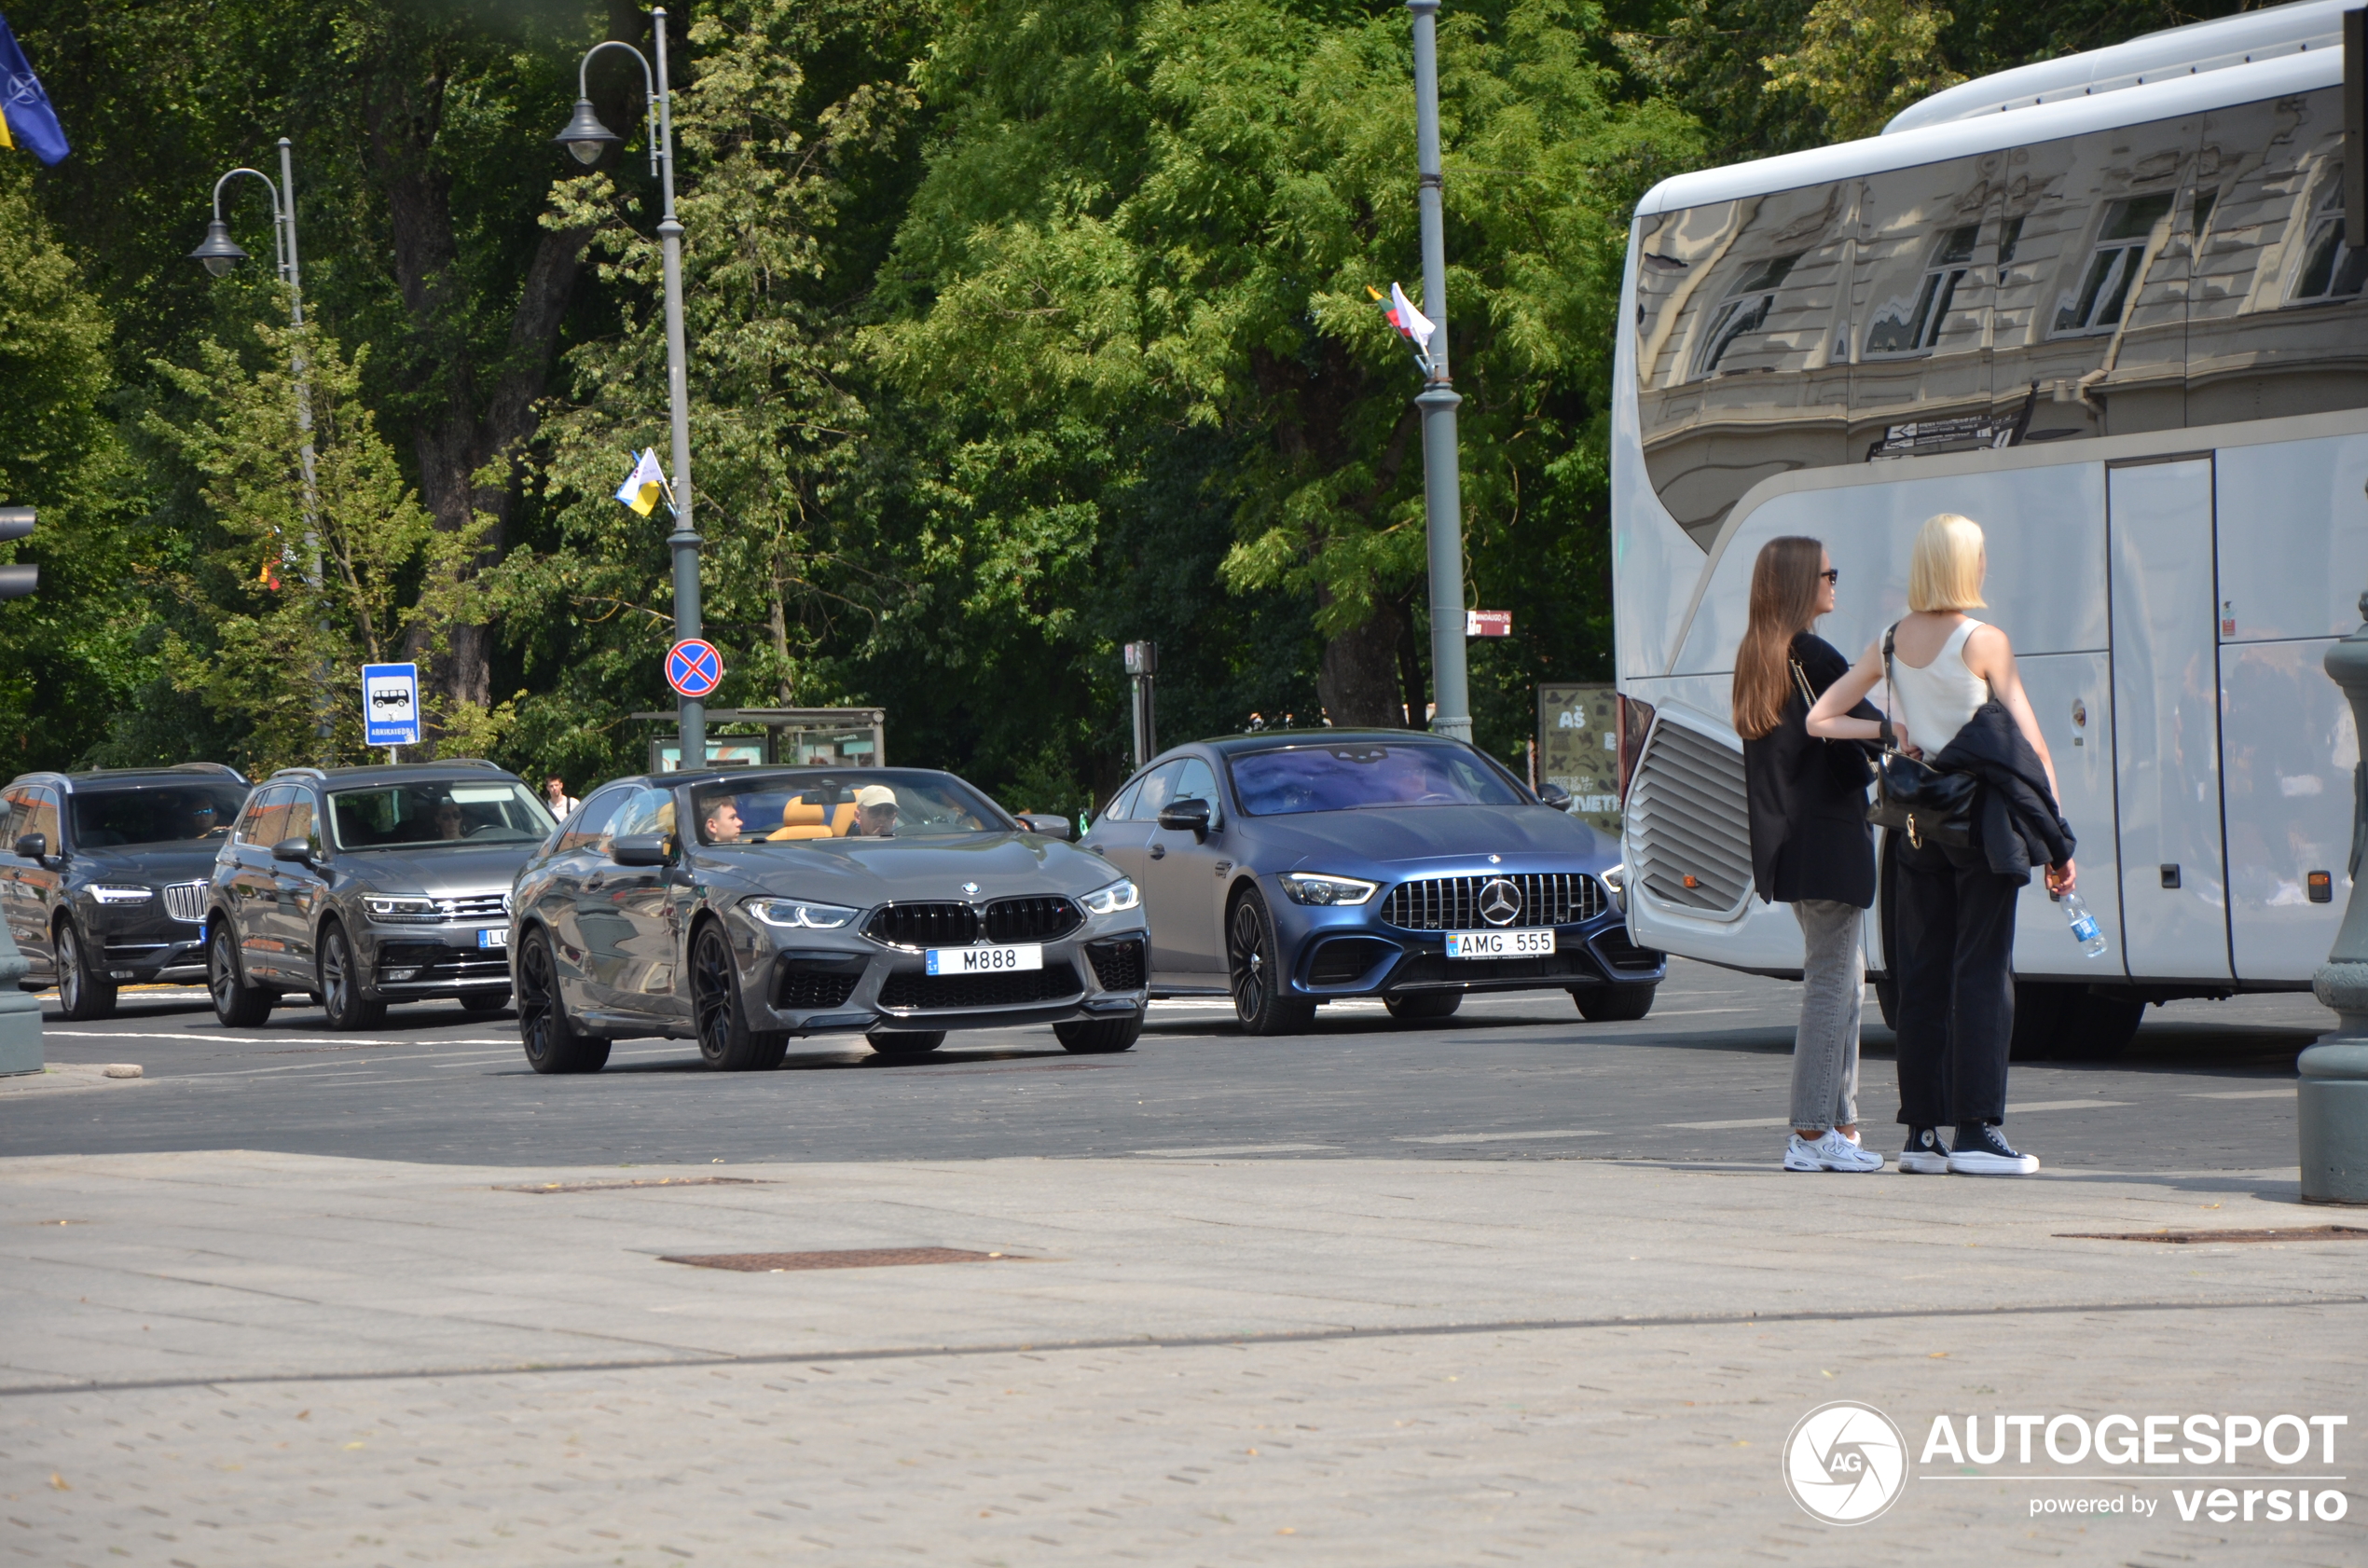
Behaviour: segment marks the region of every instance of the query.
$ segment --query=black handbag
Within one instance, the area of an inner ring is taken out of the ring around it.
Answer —
[[[1898,750],[1888,711],[1895,703],[1892,688],[1895,624],[1885,632],[1882,650],[1885,663],[1886,706],[1879,722],[1881,750],[1875,763],[1877,790],[1866,814],[1871,824],[1905,836],[1912,846],[1970,846],[1974,808],[1979,779],[1972,774],[1938,769]]]

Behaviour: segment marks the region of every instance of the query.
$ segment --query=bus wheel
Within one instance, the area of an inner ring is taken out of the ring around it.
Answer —
[[[2015,1015],[2010,1043],[2009,1061],[2029,1063],[2056,1060],[2060,1056],[2063,1028],[2082,988],[2072,984],[2017,980],[2015,983]]]
[[[2089,991],[2075,996],[2058,1036],[2058,1059],[2104,1063],[2120,1058],[2128,1049],[2140,1025],[2146,1004],[2145,999],[2116,992]]]

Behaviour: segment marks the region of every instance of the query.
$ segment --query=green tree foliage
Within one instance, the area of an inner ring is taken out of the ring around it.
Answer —
[[[357,671],[362,664],[395,660],[408,642],[441,654],[440,629],[473,617],[454,565],[476,551],[476,535],[438,530],[409,488],[361,397],[362,365],[318,329],[256,328],[261,368],[251,368],[224,345],[203,343],[198,367],[156,367],[200,412],[177,425],[152,415],[149,430],[194,470],[212,525],[208,541],[171,583],[203,631],[167,633],[163,662],[175,690],[192,694],[243,732],[240,760],[252,773],[296,763],[336,763],[366,760]],[[431,719],[463,747],[498,728],[498,717],[435,693],[433,664],[420,673]],[[425,593],[406,594],[406,582],[424,583]]]
[[[1769,93],[1800,93],[1822,114],[1827,132],[1838,141],[1878,135],[1886,122],[1910,104],[1965,78],[1947,64],[1938,47],[1941,34],[1953,19],[1948,12],[1917,0],[1816,0],[1806,18],[1798,48],[1763,60]]]

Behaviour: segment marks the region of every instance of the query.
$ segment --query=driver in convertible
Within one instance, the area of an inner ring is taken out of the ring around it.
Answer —
[[[701,822],[702,840],[709,845],[729,845],[740,843],[745,832],[735,797],[723,795],[710,803]]]
[[[855,793],[856,817],[847,836],[894,837],[899,809],[895,791],[888,786],[874,784],[861,787]]]

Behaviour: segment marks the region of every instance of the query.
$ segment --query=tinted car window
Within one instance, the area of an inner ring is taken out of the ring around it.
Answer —
[[[521,784],[514,780],[467,781],[428,781],[337,791],[329,798],[337,847],[350,850],[398,846],[416,849],[447,844],[487,845],[539,843],[555,826],[545,807]]]
[[[235,784],[203,784],[77,791],[69,802],[76,846],[86,848],[214,840],[227,837],[247,791]]]
[[[1161,808],[1177,797],[1176,789],[1185,763],[1180,760],[1163,764],[1144,779],[1130,816],[1136,819],[1155,820]]]
[[[315,802],[310,792],[300,788],[292,791],[293,797],[288,805],[288,815],[280,831],[282,838],[303,838],[317,851],[321,846],[321,837],[317,821]]]
[[[1130,820],[1132,807],[1140,791],[1140,781],[1129,783],[1119,791],[1105,808],[1100,819],[1106,821]]]
[[[859,774],[807,774],[735,778],[695,788],[692,796],[703,843],[793,845],[815,838],[858,836],[860,791],[885,788],[895,799],[892,836],[935,838],[1010,830],[1015,825],[999,808],[951,776],[920,770],[867,770]],[[719,808],[728,805],[732,812],[719,822]]]
[[[282,786],[267,790],[257,803],[251,824],[242,824],[240,834],[241,840],[266,848],[288,837],[287,825],[296,792],[293,788]]]
[[[16,828],[17,834],[40,833],[46,836],[49,852],[55,854],[62,852],[55,791],[36,786],[25,791],[23,811]]]
[[[256,791],[251,797],[237,828],[235,837],[240,844],[263,845],[269,843],[264,836],[266,814],[277,806],[283,805],[287,791],[283,786]]]
[[[1210,807],[1212,822],[1221,816],[1217,782],[1213,771],[1204,760],[1196,757],[1186,759],[1175,786],[1175,794],[1171,803],[1195,799],[1205,801]]]
[[[1255,816],[1390,806],[1426,805],[1515,805],[1522,801],[1512,786],[1472,755],[1456,749],[1431,744],[1356,743],[1328,747],[1292,747],[1234,755],[1229,760],[1235,788],[1246,814]]]
[[[671,837],[675,832],[675,808],[672,792],[665,789],[640,788],[630,794],[597,840],[598,847],[605,853],[615,837],[652,834]]]
[[[551,852],[561,854],[575,853],[591,847],[598,844],[609,820],[632,793],[629,788],[604,790],[580,806],[570,818],[554,841]]]
[[[5,803],[4,808],[0,808],[0,840],[5,840],[5,847],[12,852],[15,840],[24,830],[21,825],[28,818],[27,791],[21,788],[9,789],[0,800]]]

